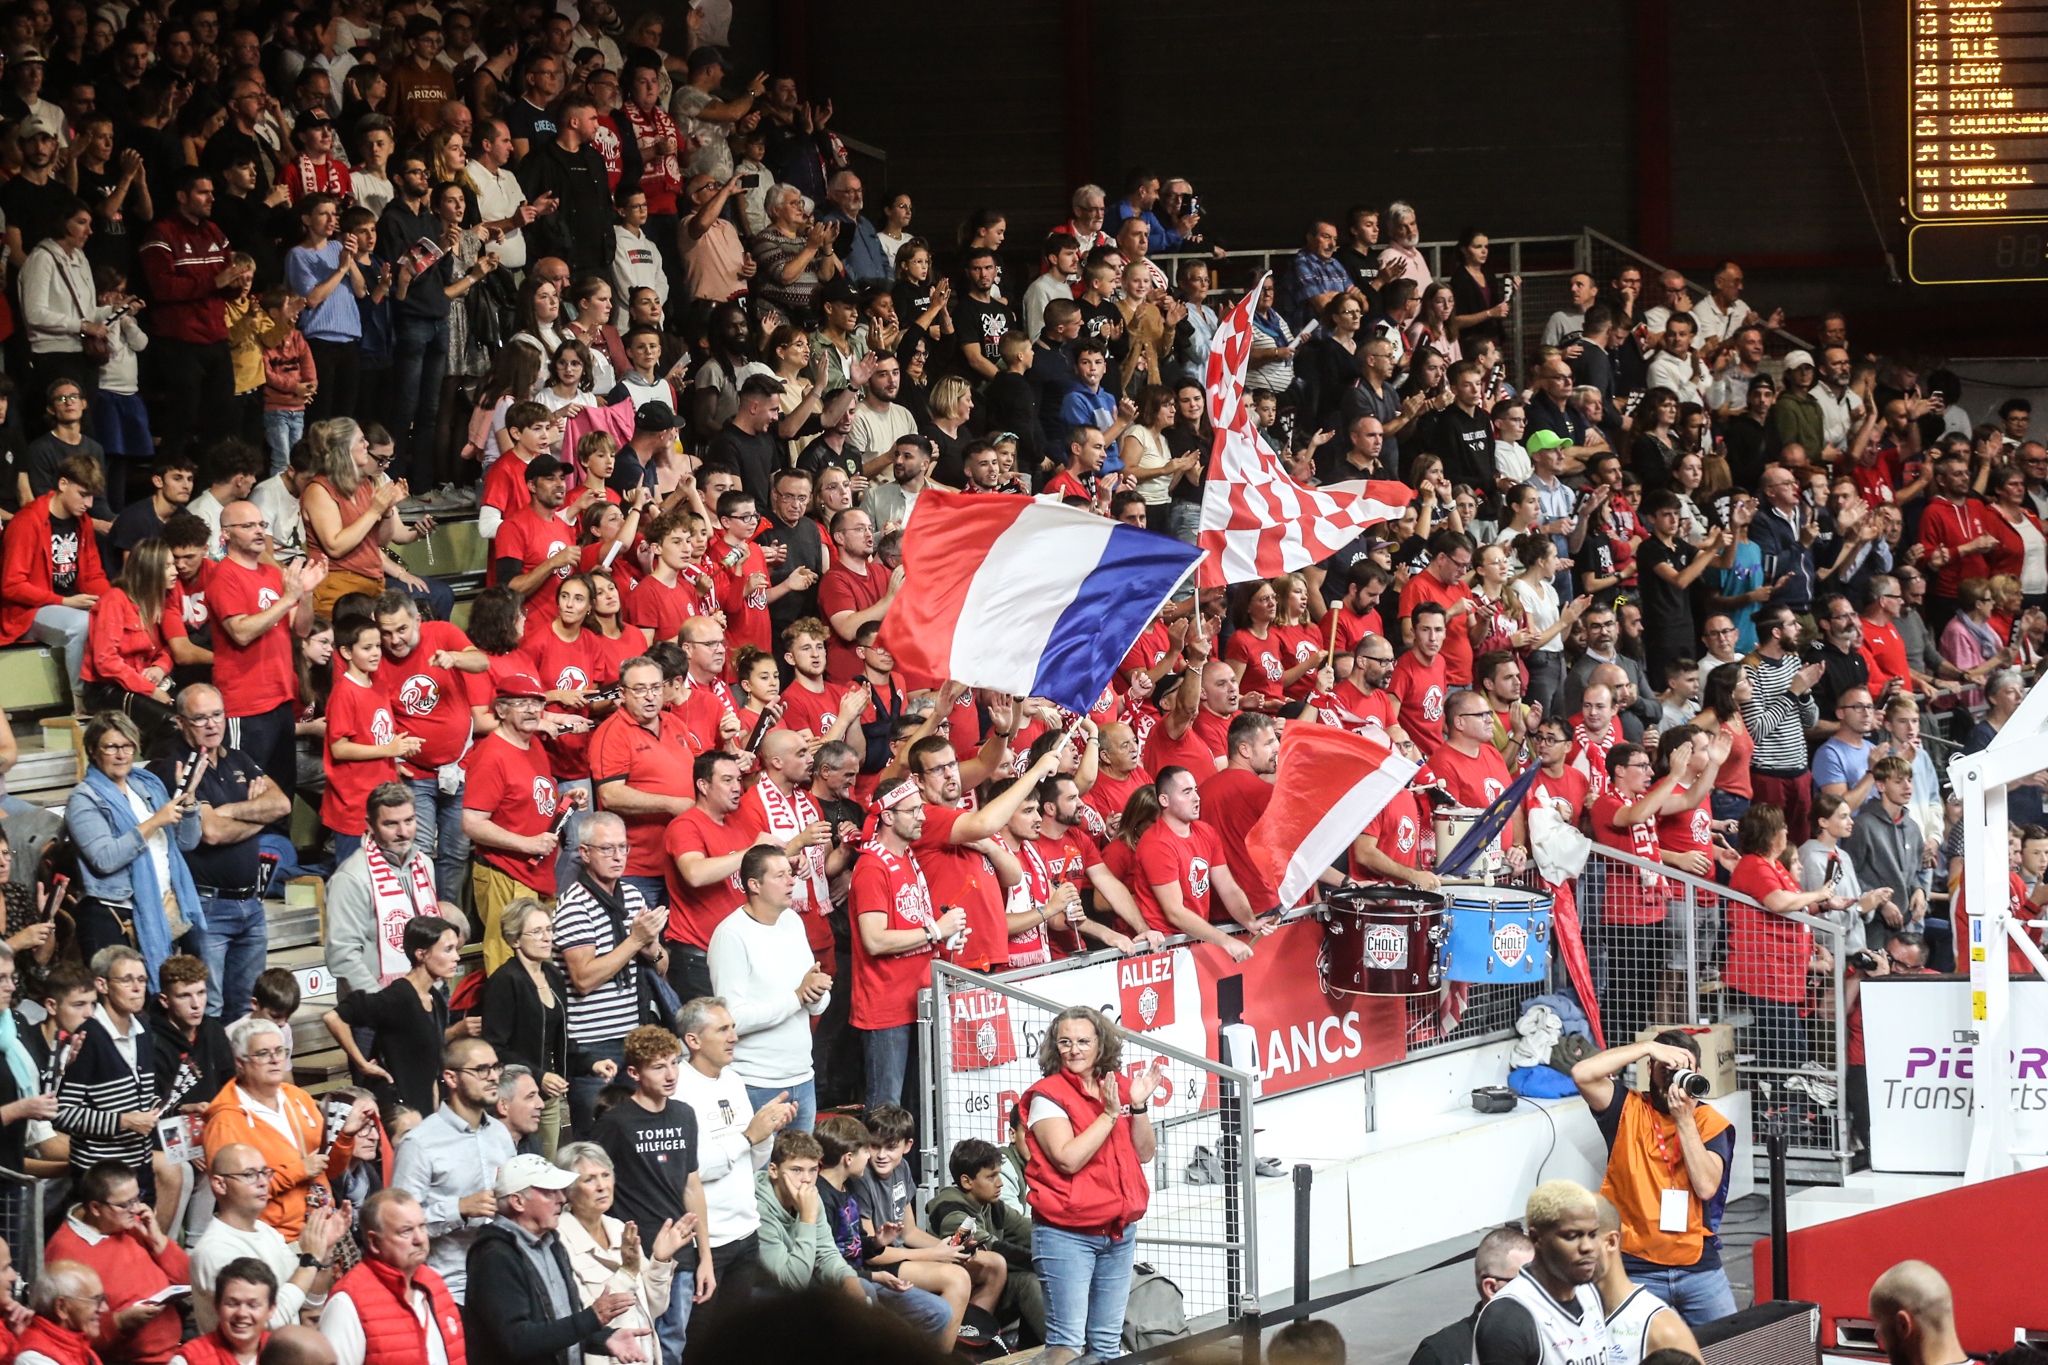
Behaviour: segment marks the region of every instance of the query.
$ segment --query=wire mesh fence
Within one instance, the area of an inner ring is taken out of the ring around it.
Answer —
[[[1117,1028],[1123,1074],[1134,1075],[1158,1057],[1166,1057],[1171,1088],[1155,1100],[1152,1119],[1158,1147],[1146,1170],[1152,1198],[1137,1232],[1137,1258],[1180,1288],[1189,1320],[1217,1313],[1232,1317],[1257,1302],[1252,1105],[1255,1078],[1142,1033]],[[935,962],[924,1051],[926,1108],[921,1131],[928,1136],[924,1170],[942,1173],[954,1144],[976,1136],[1001,1145],[1015,1141],[1021,1097],[1045,1075],[1040,1052],[1061,1005],[1017,986]]]
[[[41,1271],[44,1243],[46,1181],[11,1169],[0,1168],[0,1238],[12,1252],[14,1267],[20,1276],[25,1299],[26,1289]]]

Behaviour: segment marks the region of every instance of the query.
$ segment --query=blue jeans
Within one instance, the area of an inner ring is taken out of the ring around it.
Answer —
[[[393,377],[395,393],[390,428],[395,443],[394,478],[405,477],[423,491],[430,487],[437,453],[432,449],[449,344],[449,319],[399,315],[395,323],[396,343]]]
[[[891,1028],[860,1031],[865,1068],[866,1086],[865,1102],[869,1109],[883,1104],[903,1104],[907,1081],[914,1073],[916,1054],[915,1023]],[[917,1105],[904,1105],[916,1113]]]
[[[87,649],[91,618],[87,611],[58,605],[48,605],[36,611],[27,636],[40,644],[62,648],[74,708],[81,707],[81,668]]]
[[[257,975],[264,969],[267,952],[267,920],[262,901],[255,899],[227,899],[202,896],[202,910],[206,925],[201,937],[208,978],[207,1015],[222,1017],[225,1009],[239,1016],[247,1007]]]
[[[337,868],[362,847],[365,836],[360,834],[350,834],[337,831],[335,835],[335,848],[334,861]]]
[[[656,1337],[660,1344],[662,1365],[680,1365],[693,1306],[694,1284],[694,1261],[692,1269],[688,1272],[678,1265],[668,1307],[655,1324]]]
[[[440,899],[460,905],[471,853],[471,842],[462,832],[462,796],[443,793],[436,777],[406,779],[415,799],[417,822],[416,849],[427,855],[434,866],[437,894]]]
[[[1629,1278],[1649,1289],[1693,1326],[1730,1315],[1738,1310],[1725,1270],[1718,1266],[1706,1270],[1689,1266],[1659,1268],[1653,1271],[1637,1268],[1629,1271]]]
[[[817,1110],[815,1079],[786,1087],[756,1087],[750,1084],[745,1087],[750,1105],[757,1111],[764,1105],[786,1091],[788,1101],[797,1104],[797,1113],[785,1131],[811,1132],[814,1126]]]
[[[1046,1345],[1085,1351],[1104,1361],[1122,1354],[1121,1335],[1135,1254],[1135,1224],[1126,1228],[1120,1238],[1076,1233],[1035,1221],[1032,1240],[1033,1265],[1044,1293],[1046,1312]]]
[[[263,415],[263,424],[270,455],[270,475],[274,477],[286,468],[291,448],[304,436],[306,421],[306,410],[266,410]]]
[[[944,1299],[927,1291],[913,1287],[902,1290],[889,1289],[870,1280],[862,1280],[861,1285],[871,1303],[886,1308],[915,1328],[936,1338],[943,1332],[951,1320],[951,1308]]]

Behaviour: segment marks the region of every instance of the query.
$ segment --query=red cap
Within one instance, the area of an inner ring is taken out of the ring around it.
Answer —
[[[506,672],[495,675],[496,697],[500,699],[515,698],[545,699],[545,690],[541,683],[528,672]]]

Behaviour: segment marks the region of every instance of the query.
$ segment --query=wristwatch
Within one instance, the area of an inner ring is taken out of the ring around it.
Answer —
[[[331,1260],[327,1261],[322,1261],[310,1253],[301,1251],[298,1257],[298,1263],[301,1268],[309,1268],[321,1271],[328,1269],[332,1264]]]

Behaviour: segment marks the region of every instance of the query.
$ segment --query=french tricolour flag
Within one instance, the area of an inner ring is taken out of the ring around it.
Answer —
[[[1044,697],[1073,711],[1086,712],[1095,703],[1141,632],[1202,556],[1198,548],[1082,510],[1020,496],[960,494],[929,488],[919,495],[904,537],[904,586],[883,622],[882,641],[902,668],[1014,695]]]

